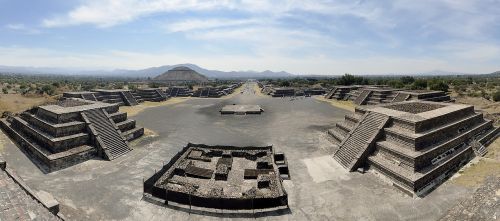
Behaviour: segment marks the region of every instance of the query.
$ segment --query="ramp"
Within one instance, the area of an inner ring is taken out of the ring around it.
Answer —
[[[381,130],[386,123],[389,119],[389,117],[385,115],[373,112],[371,112],[364,115],[360,122],[344,140],[340,145],[339,149],[334,153],[334,158],[344,167],[350,171],[353,171],[362,164],[367,157],[370,149],[374,142],[377,138]]]
[[[103,110],[99,109],[90,110],[84,111],[86,117],[97,134],[96,139],[104,151],[103,151],[108,159],[112,160],[118,157],[131,151],[127,144],[116,128],[115,128],[113,123],[106,115]]]

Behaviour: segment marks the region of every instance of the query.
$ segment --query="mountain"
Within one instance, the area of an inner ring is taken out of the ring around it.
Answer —
[[[231,78],[282,78],[293,77],[294,75],[283,71],[279,72],[265,71],[261,72],[251,71],[232,71],[228,72],[222,71],[205,69],[193,64],[179,64],[175,65],[167,65],[137,70],[120,69],[110,70],[81,70],[66,68],[57,68],[33,67],[0,66],[0,73],[38,74],[56,74],[65,75],[65,74],[94,76],[94,75],[103,76],[128,77],[148,77],[152,78],[164,73],[174,68],[182,66],[187,67],[197,72],[210,78],[226,79]]]

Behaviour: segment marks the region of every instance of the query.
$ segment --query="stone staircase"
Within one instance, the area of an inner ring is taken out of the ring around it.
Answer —
[[[165,99],[167,98],[167,95],[160,89],[159,89],[154,90],[159,94],[159,96]]]
[[[386,124],[389,119],[390,118],[385,115],[373,112],[371,112],[364,115],[359,124],[351,131],[340,145],[340,148],[334,153],[334,157],[339,163],[350,171],[357,169],[368,155],[370,148],[374,143],[380,133],[382,127]]]
[[[354,100],[354,103],[357,105],[363,105],[363,104],[371,93],[373,92],[369,90],[362,90],[364,91],[360,93],[358,97]]]
[[[130,106],[138,105],[138,103],[134,96],[130,93],[132,92],[126,91],[122,91],[124,92],[120,92],[121,95],[125,103],[126,104]]]
[[[209,94],[210,90],[211,89],[205,89],[207,90],[202,90],[201,94],[200,92],[200,97],[208,97],[210,93]]]
[[[335,87],[334,88],[330,90],[330,92],[324,97],[327,99],[331,99],[332,97],[338,89],[339,88]]]
[[[178,88],[172,88],[171,87],[169,96],[172,97],[177,97],[178,94],[180,89]]]
[[[82,96],[81,94],[82,98],[86,100],[97,101],[96,96],[95,98],[94,94],[82,94]]]
[[[106,156],[110,161],[118,157],[131,151],[124,139],[120,134],[115,127],[113,123],[106,115],[103,110],[99,109],[85,111],[84,113],[93,128],[97,134],[97,141],[103,149]]]
[[[410,95],[405,93],[401,93],[401,92],[397,94],[392,101],[393,103],[395,102],[399,102],[406,101],[409,97]]]

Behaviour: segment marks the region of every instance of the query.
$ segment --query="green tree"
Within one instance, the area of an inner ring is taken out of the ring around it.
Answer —
[[[291,85],[292,84],[288,81],[284,81],[280,82],[279,86],[284,87],[290,87]]]
[[[492,97],[493,101],[497,102],[500,101],[500,90],[498,90],[494,93],[493,93]]]
[[[401,79],[400,79],[403,84],[406,85],[412,84],[415,80],[413,77],[409,76],[403,76],[405,77],[401,77]]]
[[[437,81],[439,82],[435,82],[431,83],[429,87],[431,91],[432,90],[443,91],[448,92],[449,88],[448,84],[447,84],[443,81]]]
[[[44,93],[49,95],[53,95],[55,92],[55,88],[51,85],[44,85],[43,87],[42,85],[41,91],[40,91],[42,95]]]
[[[427,88],[427,80],[423,79],[418,79],[414,81],[411,87],[411,89],[416,90],[428,89]]]

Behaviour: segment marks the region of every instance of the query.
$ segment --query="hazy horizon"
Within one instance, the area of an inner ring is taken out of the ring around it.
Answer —
[[[395,1],[354,1],[342,0],[320,1],[303,0],[255,1],[206,1],[156,0],[144,1],[134,0],[118,1],[114,0],[60,1],[55,0],[26,2],[0,0],[0,31],[0,65],[9,66],[60,68],[95,70],[131,69],[135,70],[168,65],[191,63],[210,70],[231,71],[285,71],[293,74],[336,75],[346,73],[357,74],[424,73],[438,70],[459,73],[490,73],[500,70],[500,0],[455,1],[451,0]]]

